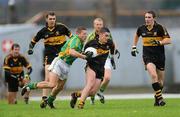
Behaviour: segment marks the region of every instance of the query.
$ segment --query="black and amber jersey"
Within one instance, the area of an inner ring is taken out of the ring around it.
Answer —
[[[12,74],[21,74],[23,72],[23,68],[26,67],[28,69],[32,66],[30,64],[25,57],[21,55],[19,55],[15,57],[11,54],[10,54],[6,56],[4,60],[4,63],[3,67],[5,71],[8,71]]]
[[[95,39],[90,41],[85,45],[85,49],[89,47],[93,47],[96,48],[97,52],[97,56],[93,58],[88,61],[87,62],[88,66],[89,65],[97,66],[99,68],[103,68],[106,60],[109,54],[109,50],[111,54],[114,54],[114,51],[115,47],[113,41],[110,39],[107,40],[109,41],[105,44],[101,44],[98,39]]]
[[[64,24],[58,23],[57,23],[53,29],[48,28],[47,26],[41,29],[32,40],[31,43],[33,45],[35,45],[38,41],[42,39],[44,40],[45,50],[45,56],[48,55],[54,55],[58,54],[61,48],[66,41],[66,37],[65,36],[71,37],[71,35],[72,35],[70,31]]]
[[[162,45],[158,46],[160,45],[156,45],[152,44],[152,40],[162,41],[165,38],[170,38],[170,37],[166,29],[161,25],[155,22],[155,23],[152,29],[148,29],[146,25],[141,25],[143,26],[138,27],[136,35],[137,34],[139,36],[137,37],[142,36],[143,50],[143,55],[153,56],[160,55],[158,56],[164,55],[164,46]]]

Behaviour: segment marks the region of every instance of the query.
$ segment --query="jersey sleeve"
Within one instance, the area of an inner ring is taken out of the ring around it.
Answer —
[[[138,27],[136,33],[139,38],[141,35],[141,27]]]
[[[113,40],[112,34],[110,34],[110,38],[109,39]]]
[[[73,38],[70,42],[70,49],[76,49],[77,48],[79,43],[77,39],[75,38]]]
[[[168,33],[166,28],[162,26],[160,26],[160,34],[161,34],[163,38],[170,38],[169,33]]]
[[[60,24],[63,26],[64,34],[70,38],[71,36],[72,38],[72,33],[71,32],[67,26],[63,24]]]
[[[9,71],[10,69],[9,60],[9,56],[6,56],[4,60],[3,68],[5,71]]]
[[[3,66],[5,78],[5,81],[8,82],[9,80],[10,74],[11,76],[10,72],[9,59],[8,57],[5,57]]]
[[[25,68],[26,66],[27,70],[26,74],[30,75],[32,71],[32,67],[30,63],[29,62],[26,57],[22,56],[23,64]]]
[[[115,50],[115,46],[113,41],[112,40],[108,40],[108,44],[110,48],[110,52],[113,56]]]
[[[31,65],[27,59],[26,57],[22,56],[23,66],[27,68],[27,69],[31,67]]]
[[[43,36],[44,28],[42,29],[38,32],[37,33],[32,40],[32,42],[36,43],[37,42],[43,38]]]
[[[34,48],[35,44],[40,40],[43,38],[43,34],[44,28],[40,30],[34,37],[31,41],[29,45],[29,48]]]

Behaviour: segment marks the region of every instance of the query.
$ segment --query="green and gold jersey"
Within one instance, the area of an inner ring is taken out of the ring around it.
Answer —
[[[97,39],[99,38],[99,34],[98,34],[94,31],[92,32],[88,35],[88,36],[86,40],[86,42],[88,42],[92,40]],[[110,39],[112,40],[112,35],[110,35]]]
[[[72,36],[67,42],[66,42],[62,48],[60,54],[59,52],[59,57],[69,65],[73,65],[72,64],[75,60],[77,57],[74,57],[69,54],[69,49],[74,49],[79,52],[81,52],[83,47],[83,44],[80,39],[77,35]]]

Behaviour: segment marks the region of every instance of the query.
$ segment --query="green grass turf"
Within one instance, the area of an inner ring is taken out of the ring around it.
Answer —
[[[71,109],[69,105],[69,101],[56,101],[55,104],[57,108],[58,109],[51,109],[47,107],[46,109],[40,109],[39,104],[41,103],[38,101],[31,101],[29,105],[24,104],[22,101],[19,101],[17,105],[8,105],[6,101],[0,101],[0,117],[179,117],[180,115],[180,99],[166,99],[167,105],[163,107],[154,107],[153,104],[153,99],[129,99],[131,100],[125,99],[127,100],[106,100],[106,104],[101,104],[97,99],[95,105],[90,105],[88,99],[86,102],[85,108],[80,110],[76,108],[75,109]]]

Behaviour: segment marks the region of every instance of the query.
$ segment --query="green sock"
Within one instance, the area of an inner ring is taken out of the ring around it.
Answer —
[[[27,86],[31,89],[37,89],[37,83],[29,83]]]
[[[53,101],[57,98],[51,95],[48,97],[48,101],[49,103],[53,103]]]
[[[91,100],[95,100],[95,95],[93,95],[92,97],[91,95]]]

